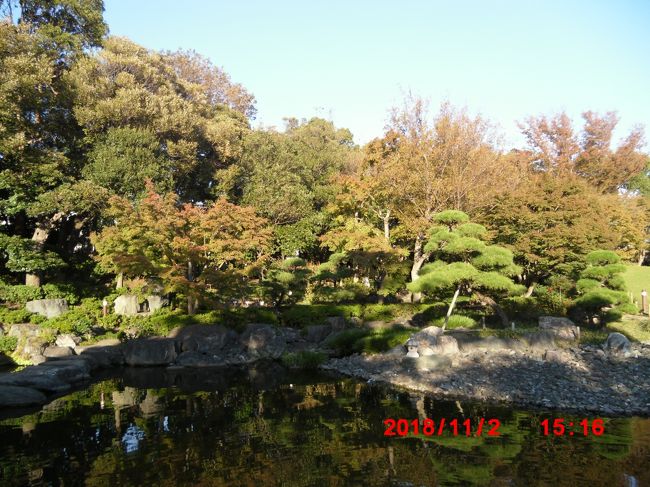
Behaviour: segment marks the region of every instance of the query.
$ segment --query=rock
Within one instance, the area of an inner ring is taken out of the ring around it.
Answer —
[[[191,325],[184,327],[176,328],[169,333],[168,337],[173,339],[180,344],[180,349],[182,352],[193,351],[197,351],[201,353],[214,354],[231,351],[234,349],[240,350],[239,337],[236,332],[221,325]]]
[[[68,310],[68,302],[64,299],[41,299],[39,300],[28,301],[26,304],[26,309],[31,312],[44,316],[49,319],[60,315]]]
[[[253,359],[266,358],[279,359],[286,349],[286,342],[281,335],[273,326],[264,324],[249,324],[241,337],[241,343],[246,347],[249,354]]]
[[[145,366],[168,365],[175,361],[177,356],[174,339],[164,338],[153,338],[151,339],[143,339],[131,340],[124,345],[124,359],[126,363],[131,366]]]
[[[18,356],[35,364],[45,361],[43,354],[44,350],[48,344],[48,340],[41,336],[41,326],[33,324],[14,324],[9,330],[9,336],[14,336],[18,338],[16,349],[14,353]]]
[[[542,330],[538,332],[531,333],[524,335],[523,339],[527,346],[532,349],[537,350],[548,350],[556,348],[555,337],[555,333],[549,330]]]
[[[133,315],[137,315],[140,311],[140,305],[138,299],[136,295],[125,294],[117,297],[114,302],[114,306],[115,314],[129,316]]]
[[[18,372],[0,375],[0,385],[5,386],[18,386],[31,388],[49,392],[63,392],[71,389],[71,384],[83,381],[90,378],[91,366],[85,360],[79,359],[73,359],[69,360],[56,360],[44,363],[38,366],[28,367]]]
[[[77,347],[77,345],[81,342],[81,338],[70,334],[62,334],[57,336],[55,343],[56,346],[61,347],[68,347],[73,349]]]
[[[407,347],[415,347],[419,355],[424,356],[430,356],[438,354],[453,354],[458,353],[459,349],[458,343],[456,339],[449,335],[443,335],[443,330],[435,325],[425,328],[411,336],[407,342]]]
[[[8,335],[17,337],[20,341],[21,338],[34,337],[39,336],[41,332],[41,327],[36,324],[31,324],[26,323],[22,324],[16,324],[12,325],[9,329]]]
[[[13,365],[14,363],[12,359],[4,353],[0,352],[0,366],[4,366]]]
[[[196,367],[224,366],[228,364],[223,357],[205,354],[197,351],[187,351],[180,354],[177,358],[176,362],[178,365]]]
[[[559,350],[547,350],[544,355],[544,360],[550,362],[561,363],[565,363],[570,360],[570,356],[566,352]]]
[[[573,341],[578,340],[580,336],[580,330],[570,319],[563,317],[541,316],[538,321],[540,329],[550,331],[559,339]]]
[[[331,332],[338,332],[344,330],[347,326],[346,320],[341,316],[337,316],[331,317],[326,318],[325,322],[331,326]]]
[[[42,355],[46,358],[59,358],[73,356],[74,352],[72,348],[68,347],[54,346],[50,346],[45,348]]]
[[[71,388],[71,384],[55,376],[56,375],[46,369],[37,369],[37,367],[28,367],[18,372],[3,374],[0,375],[0,387],[9,386],[13,386],[26,387],[50,393],[58,393],[67,391]]]
[[[123,346],[119,340],[115,339],[104,339],[89,346],[79,347],[75,348],[75,353],[82,358],[90,361],[97,367],[102,367],[119,366],[124,364]]]
[[[2,385],[0,388],[0,407],[14,407],[44,404],[47,400],[45,395],[37,390],[31,388],[23,387]]]
[[[449,368],[452,364],[451,358],[444,356],[421,356],[416,362],[416,368],[421,371],[427,371],[439,369],[444,369]]]
[[[628,357],[631,353],[631,345],[629,341],[626,336],[618,332],[614,332],[609,334],[603,347],[605,351],[611,354],[620,354]]]
[[[169,300],[158,295],[150,295],[146,297],[147,302],[147,306],[150,313],[154,313],[156,311],[161,309],[165,306],[169,306]]]
[[[306,327],[305,332],[305,336],[306,340],[312,343],[320,343],[328,337],[332,331],[332,326],[328,324],[326,325],[313,325]]]

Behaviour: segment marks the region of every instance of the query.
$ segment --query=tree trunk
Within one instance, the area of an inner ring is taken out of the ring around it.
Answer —
[[[187,309],[188,315],[192,315],[195,313],[198,301],[198,299],[191,295],[191,291],[190,293],[188,289],[187,302]],[[193,268],[193,263],[190,261],[188,261],[187,274],[187,278],[189,282],[193,282],[194,275]]]
[[[64,217],[64,213],[58,213],[54,214],[50,219],[38,222],[31,239],[35,244],[35,248],[40,251],[42,251],[49,236],[56,223]],[[33,273],[26,273],[25,280],[25,284],[28,286],[41,286],[41,276],[39,271]]]
[[[41,283],[41,277],[39,273],[26,273],[25,278],[25,285],[27,286],[36,287],[40,287]]]
[[[537,282],[536,281],[532,281],[527,290],[524,296],[525,297],[531,297],[537,284]]]
[[[509,322],[508,317],[503,309],[497,304],[495,300],[490,297],[477,292],[475,293],[480,302],[485,306],[490,306],[500,318],[503,326],[506,328],[509,326]]]
[[[647,250],[644,249],[640,251],[640,254],[637,262],[639,266],[642,266],[643,265],[647,254]]]
[[[390,214],[391,214],[390,210],[387,210],[383,217],[384,235],[387,242],[390,242]]]
[[[121,272],[117,274],[116,281],[116,289],[119,289],[123,287],[124,286],[123,281],[124,283],[124,274]]]
[[[415,243],[414,248],[414,255],[413,262],[410,275],[411,275],[411,282],[415,282],[419,277],[419,271],[430,255],[422,252],[423,242],[420,236],[418,236]],[[421,300],[421,293],[411,293],[411,302],[416,303]]]
[[[198,300],[196,297],[189,295],[187,298],[187,309],[188,315],[194,315],[198,306]]]
[[[462,286],[458,286],[454,294],[446,315],[442,329],[444,332],[445,330],[447,325],[450,317],[453,312],[457,299],[460,293],[461,287]]]

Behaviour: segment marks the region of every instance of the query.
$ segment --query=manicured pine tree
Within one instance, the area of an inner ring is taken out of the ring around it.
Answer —
[[[410,291],[428,294],[441,294],[453,291],[453,296],[442,328],[445,329],[460,294],[472,295],[485,305],[492,307],[500,318],[504,326],[508,326],[508,318],[503,310],[494,299],[503,296],[523,292],[524,288],[514,283],[510,277],[520,272],[520,268],[513,263],[513,255],[507,248],[486,244],[487,230],[481,225],[469,222],[469,216],[460,211],[448,210],[436,214],[433,219],[436,224],[432,228],[424,251],[430,253],[437,260],[426,265],[421,269],[419,278],[408,286]]]

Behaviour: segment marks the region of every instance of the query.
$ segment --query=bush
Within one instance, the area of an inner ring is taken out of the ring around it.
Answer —
[[[299,352],[286,353],[282,356],[281,360],[284,365],[291,368],[311,369],[315,369],[326,360],[327,356],[323,353],[319,352],[303,351]]]
[[[11,310],[5,307],[0,307],[0,323],[11,324],[25,323],[30,322],[30,318],[32,315],[32,313],[24,309]]]
[[[101,300],[94,298],[87,298],[82,300],[81,304],[60,315],[43,322],[43,326],[61,333],[71,333],[81,336],[90,336],[92,330],[99,322],[101,315]]]
[[[27,301],[38,299],[42,299],[43,295],[41,288],[23,285],[9,285],[1,282],[0,287],[0,301],[13,304],[24,306]]]
[[[472,318],[468,316],[460,315],[457,314],[450,316],[447,326],[447,329],[452,329],[464,327],[465,328],[472,328],[476,327],[476,321]],[[436,319],[433,323],[437,326],[442,326],[444,323],[444,317]]]
[[[66,299],[69,304],[73,305],[79,303],[79,298],[73,285],[67,284],[49,283],[39,287],[20,285],[9,285],[4,283],[0,283],[0,300],[9,303],[24,306],[26,302],[39,299]]]
[[[13,336],[8,336],[4,335],[0,337],[0,353],[8,354],[12,352],[16,349],[17,345],[17,337]]]
[[[556,292],[553,288],[542,286],[538,286],[534,293],[538,308],[542,313],[540,314],[554,315],[558,315],[562,316],[566,315],[568,310],[572,304],[572,302],[569,298],[565,297],[563,293]]]
[[[372,332],[365,336],[360,338],[352,345],[355,352],[374,353],[380,353],[389,350],[394,347],[405,343],[415,330],[401,326],[397,326]]]
[[[326,345],[334,350],[341,355],[349,355],[355,353],[378,353],[386,351],[396,346],[404,343],[414,332],[413,328],[408,328],[401,326],[396,326],[377,330],[373,330],[362,328],[354,328],[345,330],[333,336],[326,341]]]
[[[325,345],[337,351],[341,355],[349,355],[359,351],[355,346],[358,340],[370,334],[370,331],[362,328],[352,328],[343,331],[327,339]]]

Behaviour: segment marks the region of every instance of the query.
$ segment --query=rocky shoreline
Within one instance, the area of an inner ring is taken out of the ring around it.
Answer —
[[[371,355],[359,354],[330,359],[321,365],[321,369],[369,381],[407,389],[446,399],[467,400],[613,416],[650,416],[650,345],[632,344],[620,333],[611,334],[604,346],[579,345],[580,329],[563,318],[541,319],[539,330],[516,339],[490,337],[482,338],[473,330],[444,331],[434,326],[421,329],[405,323],[414,330],[409,340],[385,353]],[[0,408],[8,408],[41,405],[90,381],[103,371],[121,367],[165,367],[172,371],[204,367],[249,366],[259,361],[279,360],[285,353],[316,352],[333,355],[327,346],[328,340],[345,331],[348,326],[342,318],[336,316],[322,325],[310,326],[303,330],[280,328],[265,324],[249,324],[241,334],[219,325],[195,325],[173,330],[168,336],[126,341],[106,340],[82,348],[71,337],[59,336],[56,346],[43,348],[42,363],[11,373],[0,373]],[[32,336],[27,335],[26,345]]]
[[[320,368],[369,381],[420,392],[444,399],[479,401],[504,405],[527,407],[611,416],[650,416],[650,346],[632,344],[628,354],[608,354],[599,346],[576,346],[565,348],[523,347],[515,341],[494,339],[488,341],[497,347],[473,348],[460,346],[460,351],[452,356],[439,355],[408,357],[398,350],[376,355],[357,355],[331,359]]]

